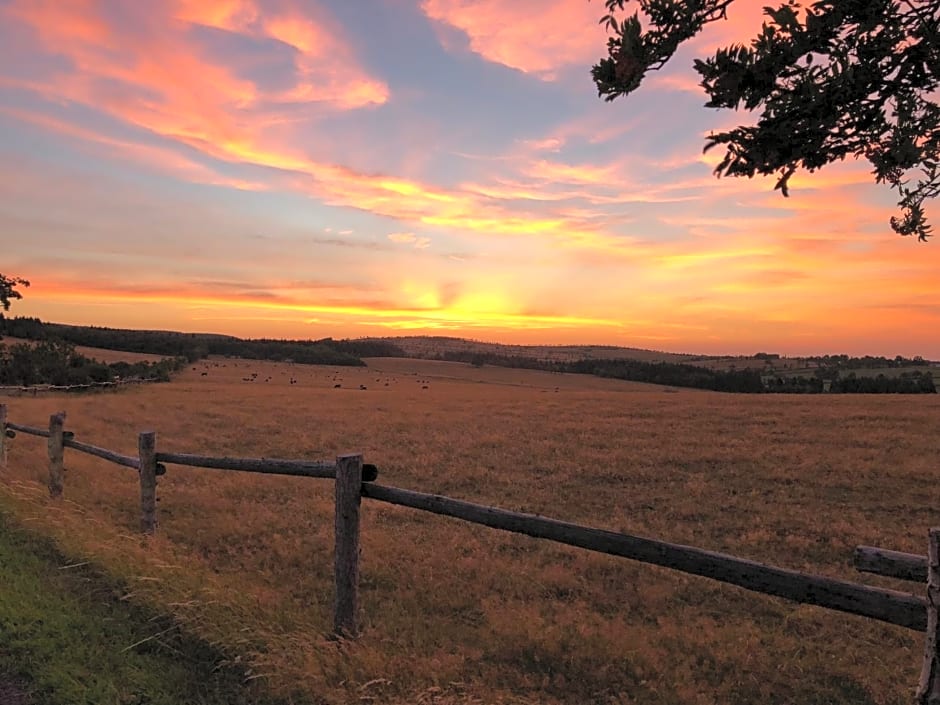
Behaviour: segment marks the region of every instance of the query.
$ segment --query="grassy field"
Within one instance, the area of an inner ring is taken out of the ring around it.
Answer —
[[[0,702],[4,705],[176,705],[183,703],[195,705],[276,705],[246,678],[244,668],[224,664],[220,653],[183,631],[179,623],[127,600],[128,586],[101,572],[86,561],[74,561],[61,554],[48,539],[37,537],[0,511],[0,564],[5,578],[0,585]]]
[[[285,697],[301,692],[326,702],[451,703],[909,703],[916,682],[923,636],[896,627],[791,603],[658,568],[366,501],[363,512],[362,572],[364,636],[356,643],[331,641],[332,491],[330,481],[228,473],[171,466],[158,487],[159,534],[148,542],[137,535],[137,480],[133,472],[66,450],[65,502],[46,497],[44,442],[21,434],[13,442],[9,469],[0,483],[0,503],[70,552],[87,556],[133,586],[134,599],[172,614]],[[327,368],[228,360],[199,363],[172,383],[91,396],[7,400],[14,422],[46,425],[50,413],[64,408],[77,438],[134,455],[137,431],[156,428],[161,451],[320,459],[355,450],[380,467],[380,482],[723,551],[787,567],[858,580],[849,560],[857,543],[924,553],[928,526],[940,524],[936,478],[938,397],[736,395],[670,389],[615,380],[425,361],[376,359],[366,368]],[[868,576],[864,581],[903,589],[917,587]]]

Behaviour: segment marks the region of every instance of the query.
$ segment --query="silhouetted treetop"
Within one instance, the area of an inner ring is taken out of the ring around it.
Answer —
[[[17,290],[17,286],[25,288],[30,286],[30,282],[22,278],[16,277],[10,277],[0,274],[0,306],[6,311],[10,310],[11,301],[22,299],[22,294]]]
[[[749,44],[733,44],[693,63],[708,99],[706,106],[758,113],[757,123],[709,135],[704,150],[721,145],[726,153],[715,169],[716,176],[778,175],[776,187],[787,197],[789,178],[800,169],[811,172],[850,155],[870,162],[875,182],[888,184],[899,196],[900,217],[891,217],[891,227],[900,235],[915,235],[924,242],[931,234],[922,204],[940,193],[940,110],[936,98],[940,79],[940,0],[824,0],[808,3],[792,0],[763,10],[767,18]],[[636,90],[647,73],[664,67],[680,46],[710,24],[723,19],[735,0],[605,0],[607,13],[601,20],[609,29],[608,54],[593,67],[592,75],[600,96],[610,101]],[[632,4],[639,9],[630,16],[623,14]]]

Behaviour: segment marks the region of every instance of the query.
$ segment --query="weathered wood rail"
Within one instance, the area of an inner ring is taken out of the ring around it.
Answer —
[[[160,380],[136,378],[131,379],[71,385],[0,385],[0,394],[11,396],[22,396],[26,395],[35,396],[42,393],[81,392],[86,392],[93,389],[102,389],[118,387],[129,385],[154,383]]]
[[[18,433],[47,438],[49,461],[49,487],[52,498],[64,494],[63,460],[66,447],[138,471],[140,489],[140,531],[151,535],[157,527],[156,500],[157,477],[166,472],[165,464],[268,474],[333,479],[335,504],[334,599],[334,633],[351,639],[359,635],[359,593],[360,515],[362,498],[413,508],[477,524],[661,566],[731,584],[752,591],[870,618],[916,631],[926,632],[924,659],[916,696],[916,705],[940,705],[940,619],[937,612],[940,605],[940,529],[930,530],[927,557],[874,547],[858,546],[853,556],[857,570],[927,584],[926,597],[768,565],[743,558],[661,540],[598,529],[536,515],[520,513],[441,496],[377,484],[377,466],[364,463],[361,455],[341,455],[334,462],[262,458],[233,458],[156,451],[156,432],[141,432],[138,437],[137,458],[74,439],[73,433],[64,430],[65,412],[51,415],[48,430],[9,422],[6,405],[0,404],[0,471],[7,465],[9,439]]]
[[[428,494],[363,482],[361,496],[457,518],[474,523],[657,565],[739,586],[749,590],[863,616],[919,631],[926,629],[925,600],[903,592],[888,590],[766,565],[746,559],[683,545],[587,527],[534,515],[519,513]]]
[[[927,557],[869,546],[857,546],[854,553],[854,564],[857,570],[910,581],[927,582],[928,566]]]
[[[337,463],[322,461],[312,461],[264,458],[245,458],[217,457],[177,453],[157,452],[156,457],[158,462],[187,466],[260,473],[331,479],[336,477]],[[375,465],[367,464],[363,466],[363,480],[373,480],[377,478],[377,469]]]

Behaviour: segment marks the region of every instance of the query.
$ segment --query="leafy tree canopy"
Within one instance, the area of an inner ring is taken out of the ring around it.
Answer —
[[[10,277],[0,274],[0,305],[2,305],[4,311],[9,311],[12,300],[22,299],[22,294],[17,289],[17,287],[29,287],[30,283],[24,279],[16,277]]]
[[[940,0],[822,0],[806,3],[790,0],[780,6],[763,8],[767,18],[748,45],[734,45],[717,50],[714,56],[694,61],[708,99],[706,106],[760,113],[756,124],[709,135],[704,150],[721,145],[726,153],[715,170],[716,176],[778,175],[776,187],[787,197],[789,179],[799,168],[812,172],[849,155],[870,161],[875,182],[887,184],[898,192],[901,214],[890,221],[895,232],[927,240],[931,230],[922,205],[940,193],[940,108],[937,103],[940,74]],[[601,20],[609,29],[608,54],[591,69],[599,94],[609,101],[636,90],[647,73],[664,67],[680,46],[711,23],[722,20],[735,0],[605,0],[607,13]],[[638,5],[638,13],[624,15],[630,5]]]

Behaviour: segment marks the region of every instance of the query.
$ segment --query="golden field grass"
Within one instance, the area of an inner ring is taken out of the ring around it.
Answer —
[[[792,603],[664,569],[364,500],[362,536],[362,638],[354,643],[331,641],[333,487],[328,480],[277,477],[171,466],[158,485],[158,535],[149,541],[139,537],[135,472],[66,450],[65,501],[53,502],[46,497],[44,439],[17,435],[0,488],[0,501],[33,527],[128,580],[133,598],[155,604],[238,659],[269,689],[323,703],[908,703],[911,699],[921,660],[922,635],[885,624]],[[919,587],[855,573],[850,552],[859,543],[924,554],[928,526],[940,524],[938,484],[940,397],[924,396],[747,396],[688,391],[589,377],[413,360],[375,359],[366,370],[227,360],[198,363],[172,383],[83,396],[7,400],[11,420],[45,427],[50,413],[64,408],[78,439],[135,455],[137,431],[156,428],[158,451],[320,459],[355,450],[380,468],[379,482],[717,550],[796,569],[917,591]]]

